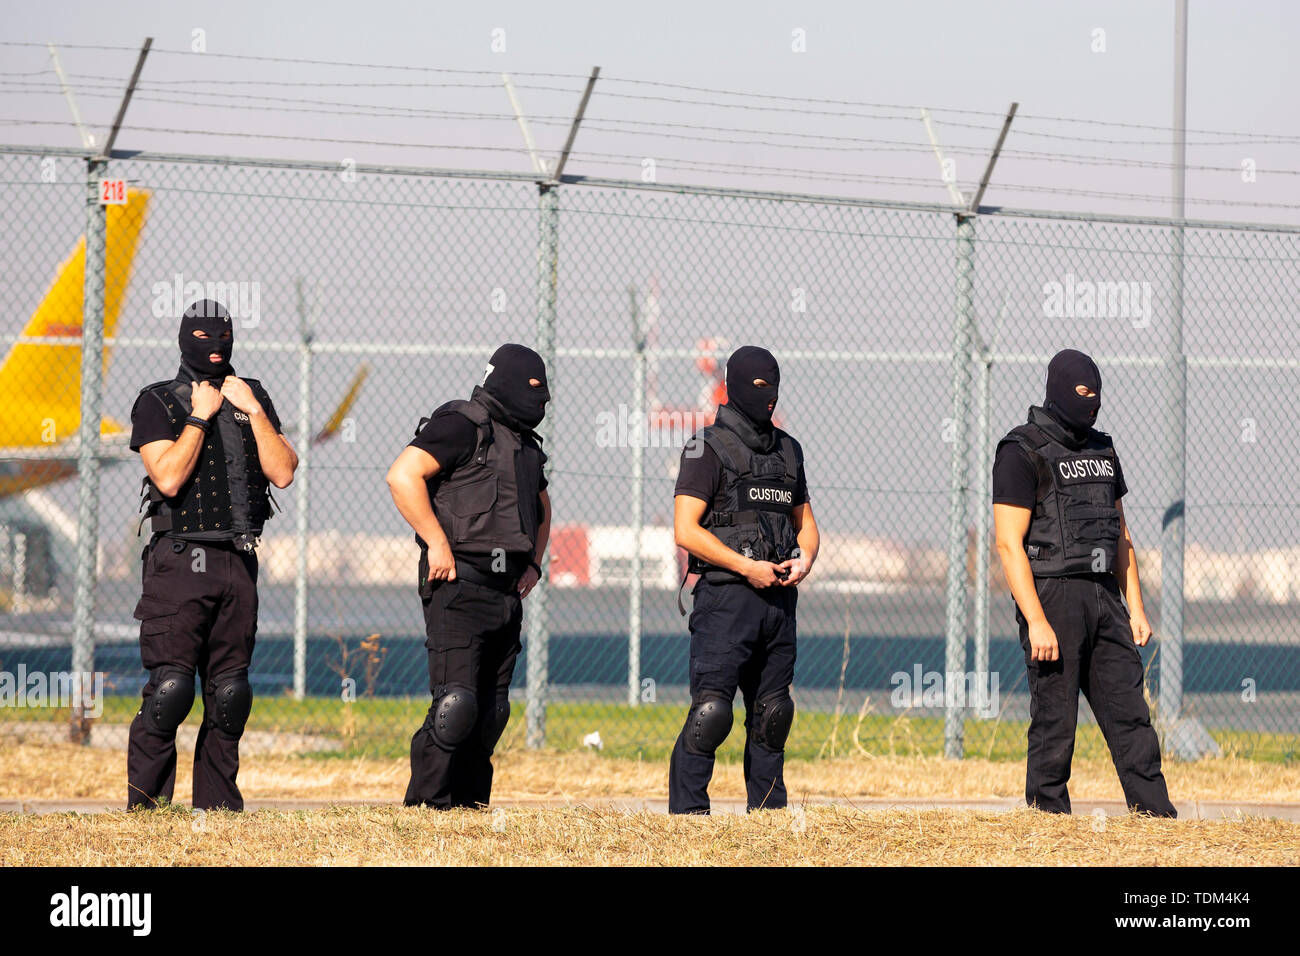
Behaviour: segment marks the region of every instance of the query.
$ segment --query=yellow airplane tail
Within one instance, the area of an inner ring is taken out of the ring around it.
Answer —
[[[52,344],[19,342],[13,345],[0,368],[0,407],[5,410],[0,419],[0,447],[49,446],[75,435],[80,423],[80,343]],[[146,216],[150,195],[146,190],[129,190],[126,204],[107,207],[107,231],[104,330],[106,338],[115,334],[123,299]],[[82,332],[85,268],[85,238],[83,234],[67,258],[58,267],[53,282],[23,330],[23,337],[80,337]],[[101,434],[112,434],[123,430],[123,426],[107,418],[101,424]],[[109,365],[109,348],[104,349],[104,372]]]
[[[327,442],[339,432],[346,418],[356,401],[363,385],[370,372],[370,367],[368,363],[362,363],[352,379],[346,392],[339,405],[323,427],[312,439],[312,445],[318,445]]]

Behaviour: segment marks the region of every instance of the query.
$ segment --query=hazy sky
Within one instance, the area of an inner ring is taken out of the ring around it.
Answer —
[[[977,180],[1003,113],[1013,99],[1022,104],[986,204],[1167,214],[1170,169],[1114,162],[1168,164],[1172,101],[1173,0],[1075,3],[1001,2],[831,3],[582,3],[254,2],[161,4],[123,0],[12,5],[0,33],[7,42],[58,42],[84,115],[102,131],[111,119],[135,53],[75,48],[73,43],[137,47],[148,34],[156,43],[126,125],[167,130],[127,129],[119,148],[525,170],[528,164],[497,73],[512,72],[541,149],[554,153],[562,143],[585,75],[595,64],[604,70],[567,172],[636,179],[652,158],[658,179],[947,202],[916,108],[929,106],[964,190]],[[1300,208],[1268,208],[1245,203],[1300,205],[1300,146],[1296,100],[1300,5],[1274,0],[1238,4],[1194,0],[1190,5],[1188,129],[1188,154],[1189,169],[1188,186],[1190,216],[1294,222]],[[66,123],[70,115],[48,72],[50,59],[43,47],[3,46],[0,118]],[[19,125],[0,132],[5,142],[77,145],[69,125]],[[401,70],[233,59],[216,53],[417,68]],[[1254,160],[1255,182],[1242,182],[1241,167]],[[199,29],[208,55],[190,52]],[[415,110],[471,113],[456,119]],[[740,98],[706,90],[765,94]],[[1062,124],[1049,117],[1098,121]]]
[[[567,172],[638,179],[651,158],[659,180],[948,202],[917,108],[929,106],[964,189],[978,176],[1009,102],[1022,105],[985,203],[1032,208],[1169,213],[1169,201],[1071,193],[1169,195],[1173,2],[1124,3],[612,4],[58,3],[12,6],[0,31],[6,44],[57,42],[85,118],[103,136],[144,35],[156,40],[118,148],[525,171],[530,168],[498,74],[510,71],[543,152],[559,149],[589,68],[603,69]],[[660,346],[690,349],[701,335],[761,339],[781,356],[811,343],[922,349],[940,356],[929,363],[866,370],[791,360],[783,407],[793,429],[820,453],[810,471],[829,526],[941,541],[948,454],[941,425],[950,411],[946,356],[951,318],[951,218],[788,204],[740,204],[621,191],[568,189],[561,258],[560,344],[626,344],[628,286],[663,280]],[[258,280],[267,319],[247,340],[293,338],[296,276],[320,277],[330,305],[317,330],[329,339],[482,345],[482,354],[425,361],[382,358],[356,409],[357,443],[322,450],[313,494],[341,497],[372,486],[421,413],[467,390],[494,342],[531,339],[535,316],[535,187],[363,176],[352,203],[327,204],[336,176],[122,162],[117,165],[156,195],[124,314],[125,335],[161,335],[148,307],[151,284],[177,274]],[[1296,222],[1300,157],[1293,47],[1300,32],[1300,4],[1191,2],[1188,158],[1188,184],[1190,216]],[[976,305],[982,330],[1006,306],[1002,347],[1048,354],[1067,343],[1103,357],[1155,354],[1168,312],[1166,248],[1158,235],[985,220]],[[1294,372],[1195,372],[1189,394],[1192,455],[1204,464],[1189,472],[1189,540],[1240,548],[1295,541],[1296,512],[1269,521],[1258,507],[1267,460],[1294,460],[1294,430],[1277,395],[1294,393]],[[1286,243],[1206,234],[1190,246],[1186,350],[1193,355],[1295,355],[1294,274]],[[16,332],[81,227],[79,186],[42,187],[17,159],[11,209],[42,209],[58,195],[57,229],[24,212],[6,234],[14,264],[3,295]],[[555,462],[572,479],[611,481],[604,521],[623,520],[627,449],[583,459],[594,413],[628,400],[630,365],[571,362],[557,374],[580,387],[559,415]],[[1126,443],[1134,522],[1149,543],[1162,513],[1155,377],[1109,364],[1106,422]],[[44,46],[0,45],[0,117],[58,124],[6,126],[0,142],[77,146]],[[1043,320],[1042,284],[1071,275],[1153,283],[1158,301],[1152,327]],[[1040,395],[1042,365],[1002,363],[994,375],[994,423],[999,435]],[[108,387],[109,410],[124,419],[136,389],[175,367],[171,351],[118,355]],[[295,358],[236,352],[239,364],[272,383],[283,410],[293,410]],[[662,367],[662,398],[678,405],[693,402],[701,383],[688,360]],[[670,449],[648,456],[652,521],[668,506]],[[340,395],[355,361],[330,357],[317,365],[319,401]],[[787,323],[790,286],[812,288],[807,318]],[[134,471],[115,472],[123,513],[134,512]],[[828,391],[873,427],[821,412]],[[1240,421],[1259,420],[1260,441],[1242,447]],[[556,507],[567,521],[583,506],[580,495]],[[487,308],[496,287],[509,295],[505,312]],[[1241,160],[1255,160],[1257,180],[1243,182]],[[913,454],[898,454],[897,434],[910,434]],[[398,529],[397,514],[383,509],[383,528]],[[229,226],[194,232],[197,220]],[[190,52],[199,29],[207,52]]]

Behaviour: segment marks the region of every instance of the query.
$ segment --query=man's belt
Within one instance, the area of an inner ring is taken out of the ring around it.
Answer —
[[[503,574],[489,574],[483,572],[473,565],[457,557],[455,561],[455,569],[458,580],[463,580],[499,591],[506,594],[517,593],[517,580]]]

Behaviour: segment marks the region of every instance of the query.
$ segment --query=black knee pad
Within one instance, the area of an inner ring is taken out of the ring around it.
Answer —
[[[450,685],[442,698],[438,701],[431,714],[433,735],[437,742],[446,747],[455,747],[467,739],[474,729],[478,716],[478,704],[475,693],[471,688],[461,685]]]
[[[174,735],[191,710],[195,696],[194,674],[181,668],[161,667],[151,674],[156,689],[150,699],[143,704],[140,712],[148,729],[158,735],[169,737]]]
[[[720,697],[707,697],[692,703],[683,733],[683,745],[688,752],[699,755],[712,756],[730,732],[734,719],[731,702]]]
[[[237,739],[241,737],[251,710],[253,695],[246,671],[241,670],[214,677],[209,681],[205,691],[204,700],[208,721],[218,730],[228,736]]]
[[[485,749],[491,754],[504,731],[510,717],[510,705],[507,696],[501,695],[495,699],[491,712],[485,716],[482,727],[482,742]]]
[[[751,730],[753,742],[771,752],[782,752],[791,729],[794,716],[794,703],[786,690],[758,700],[755,706]]]

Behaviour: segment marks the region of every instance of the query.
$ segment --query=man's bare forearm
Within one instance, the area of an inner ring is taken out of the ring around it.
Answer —
[[[257,446],[259,460],[264,475],[279,488],[287,487],[291,482],[298,463],[297,455],[287,444],[271,422],[264,411],[258,410],[249,415]]]
[[[698,524],[684,525],[677,534],[677,544],[693,556],[707,564],[724,568],[738,574],[743,575],[749,559],[725,545],[712,533]]]
[[[425,481],[421,478],[400,474],[389,474],[388,483],[393,500],[402,516],[419,536],[431,547],[448,546],[445,534],[431,506]]]
[[[1025,550],[1017,544],[998,544],[998,551],[1009,587],[1018,607],[1027,622],[1032,623],[1045,620],[1045,613],[1039,600],[1032,570]]]
[[[1124,592],[1130,613],[1144,613],[1144,605],[1141,590],[1139,573],[1135,550],[1130,539],[1125,535],[1121,540],[1117,555],[1115,574]]]
[[[156,488],[164,495],[170,497],[175,495],[190,477],[197,465],[206,434],[202,428],[192,424],[186,424],[180,435],[158,458],[154,467],[155,474],[151,474],[150,478]]]
[[[800,555],[804,560],[804,567],[810,570],[817,558],[820,546],[820,535],[815,520],[810,519],[804,522],[798,531],[797,538]]]
[[[548,496],[541,499],[542,513],[539,523],[535,547],[533,555],[533,562],[540,568],[548,546],[551,520],[551,508]]]

